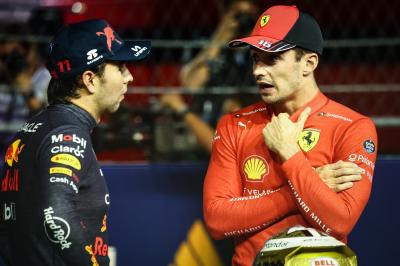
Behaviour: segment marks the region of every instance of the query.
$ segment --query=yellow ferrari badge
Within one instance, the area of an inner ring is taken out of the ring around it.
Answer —
[[[270,16],[269,15],[265,15],[261,18],[260,22],[260,26],[263,27],[267,24],[270,19]]]
[[[307,152],[314,148],[318,142],[320,135],[320,131],[319,131],[315,129],[304,129],[300,135],[298,141],[300,147],[303,151]]]

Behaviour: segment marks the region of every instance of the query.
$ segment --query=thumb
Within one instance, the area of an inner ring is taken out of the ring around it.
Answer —
[[[296,123],[299,127],[300,125],[302,129],[303,127],[304,129],[304,125],[309,116],[310,112],[311,112],[311,108],[310,107],[306,107],[302,112],[299,117]]]

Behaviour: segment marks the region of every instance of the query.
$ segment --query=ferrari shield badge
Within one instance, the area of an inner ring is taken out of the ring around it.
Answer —
[[[320,131],[315,129],[304,129],[300,135],[298,141],[300,147],[303,151],[307,152],[314,148],[318,142],[320,135]]]
[[[269,22],[270,18],[270,17],[269,15],[265,15],[261,18],[260,22],[260,26],[263,27]]]

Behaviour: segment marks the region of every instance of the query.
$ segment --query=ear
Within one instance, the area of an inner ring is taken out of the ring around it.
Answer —
[[[318,54],[314,53],[307,53],[304,55],[305,65],[305,66],[303,70],[303,75],[306,76],[312,74],[318,65],[319,61],[319,57]]]
[[[91,71],[90,70],[83,72],[82,77],[82,79],[83,83],[90,94],[91,94],[95,93],[96,89],[95,84],[96,81],[95,80],[96,75]]]

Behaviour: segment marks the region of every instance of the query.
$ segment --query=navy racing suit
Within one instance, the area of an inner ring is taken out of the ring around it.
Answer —
[[[109,265],[107,228],[106,224],[109,201],[108,189],[94,152],[90,138],[90,134],[96,123],[95,119],[87,112],[74,104],[55,104],[48,107],[25,124],[16,135],[9,146],[4,159],[4,166],[1,172],[0,212],[0,254],[7,265],[38,265],[42,266],[69,265]]]

